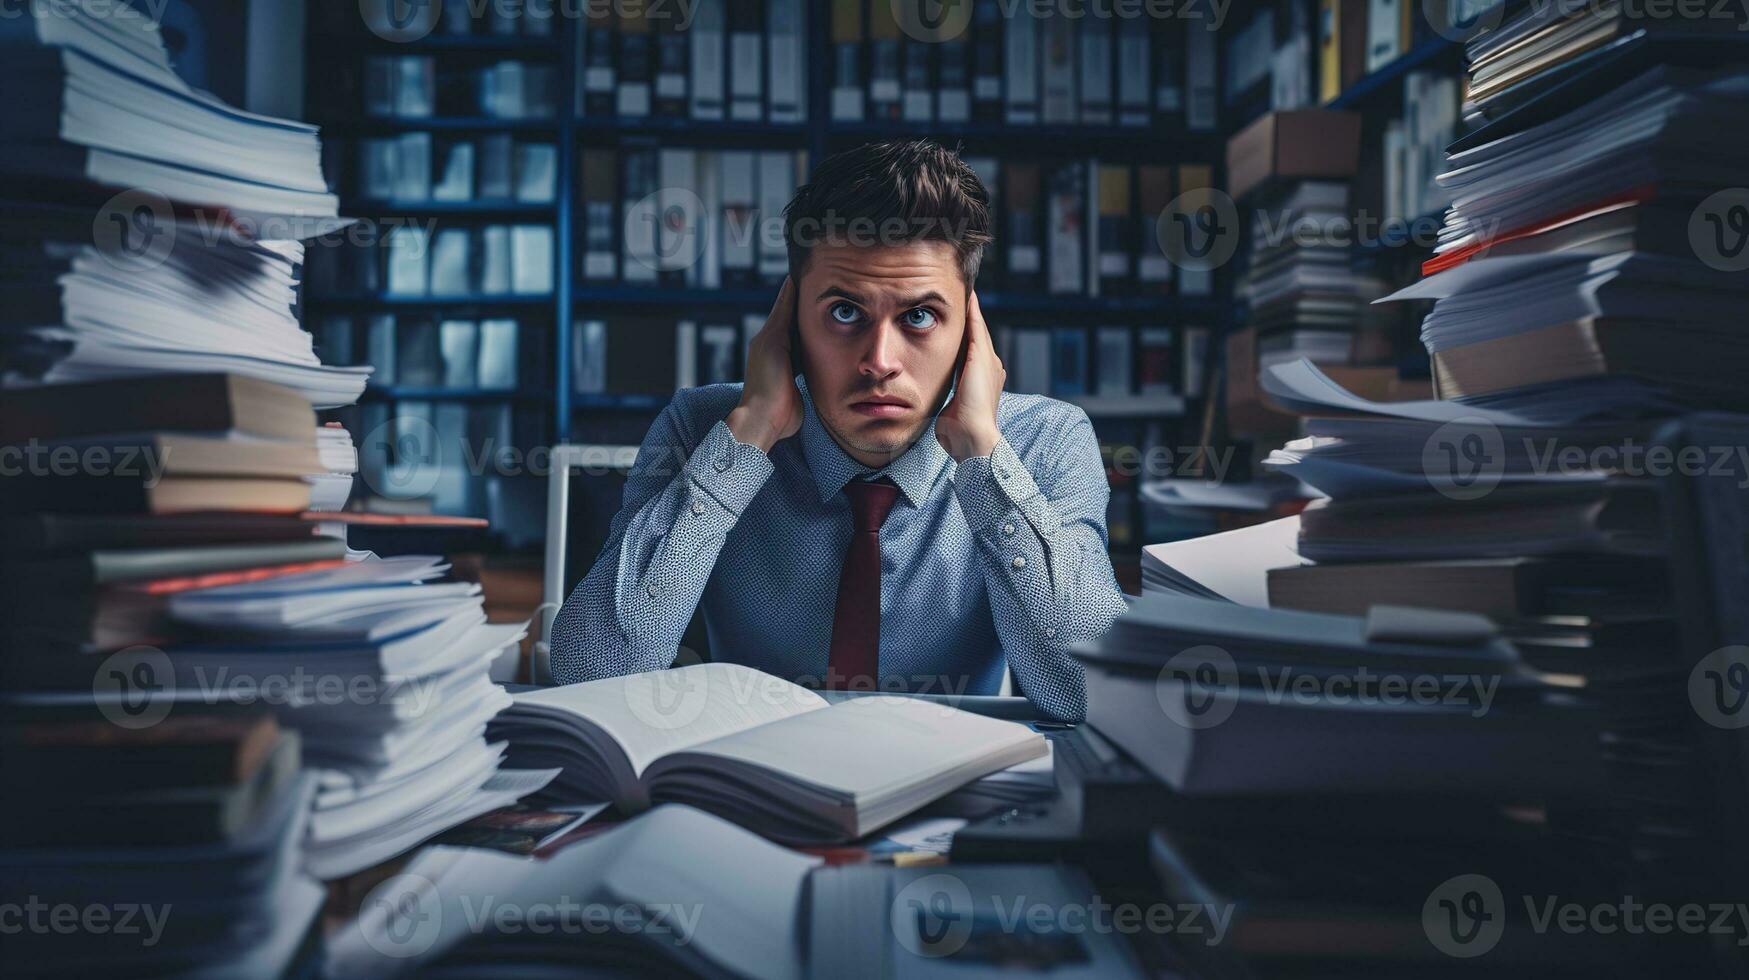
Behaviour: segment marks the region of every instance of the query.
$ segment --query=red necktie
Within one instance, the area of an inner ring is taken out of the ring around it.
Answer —
[[[825,688],[873,690],[878,686],[878,667],[881,578],[880,529],[896,501],[899,493],[897,486],[883,479],[875,482],[852,481],[844,486],[855,528],[843,561],[832,632]]]

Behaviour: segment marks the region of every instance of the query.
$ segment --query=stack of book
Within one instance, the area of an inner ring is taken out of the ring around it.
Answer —
[[[1392,602],[1483,614],[1498,623],[1529,665],[1568,676],[1602,719],[1599,749],[1612,775],[1610,804],[1583,814],[1590,833],[1616,840],[1658,873],[1701,872],[1717,859],[1711,801],[1720,790],[1686,694],[1694,659],[1686,655],[1671,560],[1660,485],[1668,477],[1704,481],[1715,466],[1658,463],[1663,422],[1692,411],[1744,408],[1738,373],[1745,354],[1734,323],[1747,288],[1730,251],[1744,206],[1728,190],[1749,160],[1746,49],[1738,39],[1672,38],[1659,31],[1630,30],[1591,10],[1556,17],[1538,6],[1469,45],[1475,99],[1486,67],[1574,32],[1601,32],[1617,39],[1575,57],[1547,59],[1513,72],[1512,108],[1454,144],[1441,184],[1454,199],[1424,279],[1392,297],[1435,301],[1421,327],[1442,401],[1378,404],[1351,396],[1305,363],[1277,366],[1262,381],[1276,401],[1312,416],[1305,437],[1274,453],[1274,464],[1330,496],[1304,512],[1298,552],[1309,564],[1269,571],[1270,604],[1341,614]]]
[[[20,975],[85,975],[144,972],[214,977],[283,975],[289,968],[308,969],[321,942],[313,923],[325,891],[301,869],[301,851],[315,779],[300,772],[299,740],[262,708],[221,710],[159,699],[105,701],[94,707],[87,692],[83,706],[70,701],[9,706],[0,731],[0,778],[29,800],[6,810],[0,863],[5,900],[30,918],[8,931],[7,969]]]
[[[311,877],[353,871],[515,794],[490,782],[497,763],[479,733],[503,699],[483,684],[487,664],[520,628],[477,629],[479,598],[462,611],[471,646],[438,645],[401,655],[445,595],[419,583],[443,570],[435,559],[386,576],[374,556],[347,550],[342,508],[356,457],[346,434],[318,427],[316,409],[350,405],[362,392],[370,368],[322,366],[294,314],[302,239],[345,225],[324,185],[315,128],[240,112],[188,87],[173,73],[156,24],[125,6],[41,3],[0,27],[8,88],[32,108],[6,134],[0,169],[8,178],[5,248],[0,440],[10,471],[0,487],[0,617],[5,779],[34,792],[6,821],[3,902],[24,909],[52,894],[54,909],[175,911],[160,931],[35,929],[17,963],[30,972],[212,972],[216,975],[280,975],[304,952],[323,892]],[[286,607],[338,579],[368,584],[311,632]],[[419,761],[445,770],[440,802],[391,792],[382,770],[411,777]],[[344,769],[334,745],[352,746],[356,769]],[[398,738],[424,754],[389,747]]]
[[[380,862],[460,822],[509,804],[546,783],[540,774],[498,771],[503,745],[488,745],[483,737],[486,722],[509,704],[509,697],[487,677],[489,665],[505,648],[521,642],[522,624],[487,624],[478,584],[434,581],[449,569],[440,559],[415,556],[382,559],[365,552],[332,569],[267,581],[196,590],[171,599],[171,619],[198,632],[192,639],[166,649],[177,687],[214,692],[222,701],[258,697],[274,707],[282,723],[302,733],[306,763],[320,772],[305,861],[310,871],[324,880],[343,876]]]
[[[1229,371],[1228,420],[1233,432],[1248,433],[1279,429],[1286,419],[1262,406],[1256,384],[1258,373],[1274,364],[1304,358],[1320,364],[1348,364],[1354,336],[1367,296],[1363,295],[1365,282],[1352,267],[1344,233],[1349,222],[1348,184],[1339,181],[1309,180],[1287,183],[1260,195],[1252,215],[1248,270],[1239,292],[1246,305],[1246,326],[1229,337],[1227,350]]]
[[[1434,971],[1451,956],[1488,955],[1491,966],[1552,962],[1595,969],[1709,960],[1702,936],[1655,942],[1638,936],[1538,929],[1530,896],[1554,894],[1583,905],[1621,901],[1624,892],[1691,901],[1707,894],[1704,877],[1644,875],[1657,843],[1637,840],[1624,849],[1622,774],[1659,720],[1655,707],[1630,713],[1583,675],[1558,672],[1498,634],[1488,619],[1467,613],[1374,604],[1359,616],[1244,606],[1223,596],[1184,594],[1207,586],[1157,583],[1105,637],[1076,651],[1086,666],[1089,726],[1113,744],[1113,755],[1157,779],[1153,804],[1113,818],[1098,844],[1108,847],[1147,836],[1158,888],[1166,900],[1215,902],[1234,913],[1226,941],[1175,949],[1211,975],[1346,975],[1362,968],[1394,974]],[[1668,772],[1662,780],[1637,782],[1644,810],[1675,814],[1682,775]],[[1682,694],[1654,684],[1636,688],[1638,699]],[[1442,902],[1468,901],[1463,917],[1446,915]],[[1323,941],[1325,929],[1355,937],[1339,945]],[[1462,899],[1479,888],[1493,899]]]

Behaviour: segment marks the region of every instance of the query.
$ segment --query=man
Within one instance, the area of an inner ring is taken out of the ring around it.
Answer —
[[[989,195],[958,156],[925,141],[864,146],[829,158],[785,210],[790,273],[764,327],[750,345],[745,383],[679,391],[646,436],[601,556],[554,621],[551,669],[560,683],[666,668],[700,600],[712,655],[817,687],[995,694],[1009,668],[1020,691],[1047,717],[1077,721],[1085,711],[1084,674],[1065,649],[1105,631],[1124,607],[1108,560],[1105,518],[1109,490],[1091,424],[1082,409],[1039,396],[1001,392],[1006,377],[973,289],[983,250],[989,242]]]

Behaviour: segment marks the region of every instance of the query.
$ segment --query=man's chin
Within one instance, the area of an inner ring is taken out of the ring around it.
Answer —
[[[879,419],[857,418],[840,430],[851,448],[864,455],[893,457],[903,453],[920,437],[924,428],[916,419]]]

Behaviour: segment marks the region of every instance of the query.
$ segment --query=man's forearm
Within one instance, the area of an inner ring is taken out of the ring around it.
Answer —
[[[723,424],[718,423],[692,453],[685,466],[663,483],[668,473],[645,469],[628,482],[626,501],[601,556],[562,608],[554,623],[552,654],[555,681],[567,683],[667,667],[698,604],[730,529],[773,471],[769,458],[759,448],[738,442]]]
[[[1080,510],[1099,515],[1070,518],[1040,491],[1005,440],[987,456],[965,460],[956,476],[955,496],[980,548],[996,628],[1009,663],[1023,691],[1046,713],[1064,720],[1078,720],[1086,709],[1082,668],[1067,652],[1069,645],[1104,634],[1125,606],[1113,575],[1103,536],[1103,499]]]

